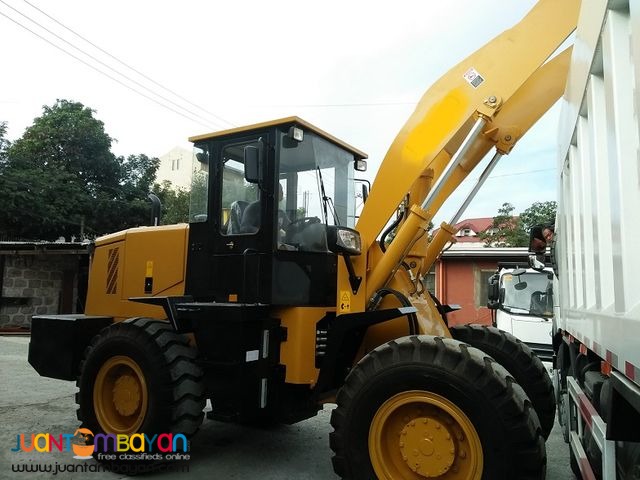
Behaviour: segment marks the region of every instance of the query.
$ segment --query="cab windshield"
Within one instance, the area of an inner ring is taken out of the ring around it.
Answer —
[[[301,142],[290,139],[285,131],[282,135],[278,178],[282,192],[279,207],[286,215],[291,222],[300,221],[305,218],[330,225],[339,225],[353,228],[355,224],[355,207],[353,154],[328,141],[312,132],[306,131]]]
[[[501,278],[500,288],[504,293],[502,307],[507,311],[513,313],[548,317],[553,316],[552,284],[551,274],[543,272],[528,272],[520,275],[504,274]]]

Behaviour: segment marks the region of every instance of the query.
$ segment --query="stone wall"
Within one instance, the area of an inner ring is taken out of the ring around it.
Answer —
[[[82,307],[78,303],[78,279],[81,275],[81,266],[83,262],[83,255],[50,252],[39,254],[29,252],[25,253],[4,254],[4,271],[0,301],[0,328],[15,327],[30,327],[31,315],[44,314],[75,313]]]

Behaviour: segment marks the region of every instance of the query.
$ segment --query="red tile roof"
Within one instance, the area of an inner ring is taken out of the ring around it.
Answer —
[[[493,221],[493,217],[483,217],[479,218],[475,218],[465,219],[457,223],[455,227],[458,231],[467,228],[473,231],[476,235],[473,236],[456,236],[456,241],[460,243],[480,243],[482,241],[477,235],[486,230],[490,227]],[[434,234],[440,229],[434,229],[433,234]]]
[[[476,218],[466,219],[459,222],[454,227],[459,230],[465,228],[469,228],[475,232],[479,233],[484,231],[490,227],[493,221],[493,217],[485,217],[481,218]]]

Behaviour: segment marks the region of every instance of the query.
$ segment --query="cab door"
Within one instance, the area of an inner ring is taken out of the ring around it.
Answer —
[[[216,301],[250,303],[268,303],[268,289],[261,286],[269,285],[273,227],[271,219],[273,215],[273,196],[267,179],[272,178],[273,162],[272,149],[268,148],[268,133],[262,133],[246,137],[221,142],[218,147],[219,159],[217,172],[212,180],[213,210],[211,265],[211,289]],[[262,155],[260,181],[253,183],[246,179],[246,169],[244,152],[246,147],[258,147]]]

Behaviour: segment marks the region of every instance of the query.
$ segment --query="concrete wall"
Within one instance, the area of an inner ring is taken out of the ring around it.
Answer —
[[[0,298],[0,328],[15,327],[30,327],[31,315],[42,314],[76,313],[78,309],[78,278],[81,274],[81,267],[84,255],[47,252],[42,254],[30,253],[24,254],[18,253],[2,255],[0,262],[4,263],[4,273],[2,281],[2,290]]]

